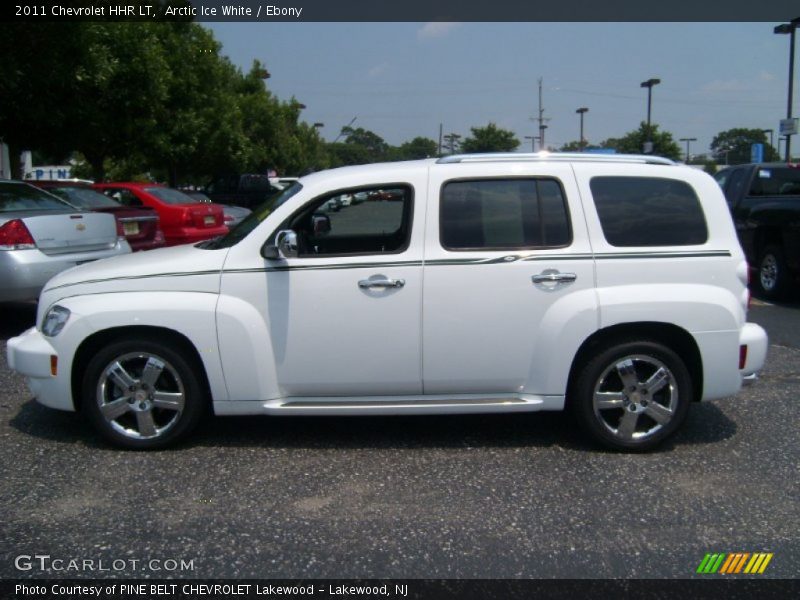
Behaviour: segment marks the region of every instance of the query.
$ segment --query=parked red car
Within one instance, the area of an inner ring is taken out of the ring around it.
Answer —
[[[125,206],[106,196],[92,189],[89,184],[73,181],[45,180],[27,182],[61,198],[79,209],[97,212],[112,213],[116,219],[118,235],[125,237],[133,251],[155,249],[166,245],[165,236],[159,225],[159,215],[154,209],[143,206]]]
[[[225,234],[229,230],[224,224],[223,208],[219,205],[198,202],[179,191],[159,184],[123,182],[125,183],[112,183],[94,184],[94,188],[113,198],[125,206],[147,206],[157,210],[161,225],[168,246],[197,242]]]

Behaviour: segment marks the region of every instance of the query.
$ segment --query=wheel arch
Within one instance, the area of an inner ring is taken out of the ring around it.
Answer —
[[[670,348],[681,357],[692,378],[693,401],[699,402],[703,394],[703,370],[702,355],[695,339],[689,332],[677,325],[659,322],[637,322],[612,325],[594,332],[580,346],[572,362],[569,373],[566,401],[568,405],[573,394],[572,389],[579,371],[589,358],[602,349],[627,340],[637,339],[658,342]]]
[[[180,332],[165,327],[144,325],[113,327],[96,332],[84,339],[77,348],[73,359],[70,380],[73,403],[76,411],[82,411],[82,396],[81,389],[83,376],[91,358],[99,349],[108,344],[118,340],[141,338],[161,344],[167,343],[182,351],[199,376],[210,408],[212,396],[208,375],[205,366],[197,349],[190,339]]]

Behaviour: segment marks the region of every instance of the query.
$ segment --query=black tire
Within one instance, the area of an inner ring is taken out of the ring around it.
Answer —
[[[788,270],[782,250],[778,245],[771,244],[766,246],[759,255],[757,267],[757,280],[759,288],[763,294],[767,299],[776,300],[784,297],[788,291],[789,283],[789,275]]]
[[[87,366],[82,383],[82,407],[92,424],[106,440],[119,447],[143,450],[163,448],[187,436],[198,423],[209,406],[204,380],[199,375],[200,366],[193,357],[188,357],[174,345],[150,338],[138,338],[113,342],[96,353]],[[121,368],[111,367],[117,362]]]
[[[594,440],[611,449],[632,452],[640,452],[653,449],[675,433],[686,418],[693,394],[691,375],[682,360],[674,351],[660,343],[647,340],[625,340],[615,342],[612,346],[589,358],[577,373],[570,390],[568,401],[569,408],[581,426]],[[652,377],[661,371],[659,378]]]

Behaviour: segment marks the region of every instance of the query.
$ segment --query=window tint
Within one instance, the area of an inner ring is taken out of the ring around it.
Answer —
[[[191,204],[198,202],[184,193],[174,189],[165,187],[148,187],[143,190],[166,204],[176,205],[181,204]]]
[[[66,186],[64,187],[56,187],[48,189],[50,192],[66,200],[71,204],[78,207],[87,209],[100,208],[108,208],[119,207],[119,204],[105,195],[90,189],[74,186]]]
[[[637,177],[595,177],[589,182],[605,238],[611,245],[620,247],[647,246],[673,246],[703,244],[708,240],[707,228],[699,201],[693,189],[685,182],[669,179]]]
[[[800,168],[782,167],[762,167],[757,169],[751,185],[750,194],[754,196],[763,195],[768,195],[772,196],[779,195],[800,195]]]
[[[34,187],[26,184],[12,183],[0,183],[0,212],[7,212],[37,210],[68,210],[73,209],[71,205],[66,204],[57,198]]]
[[[748,171],[747,169],[741,168],[732,171],[732,173],[729,178],[729,183],[725,191],[726,200],[729,205],[733,206],[741,196],[742,191]]]
[[[443,247],[453,250],[482,249],[512,249],[562,247],[571,243],[571,233],[564,199],[560,184],[554,179],[492,179],[488,180],[459,181],[449,182],[443,186],[440,208],[440,234]]]
[[[298,214],[291,218],[287,226],[298,234],[299,256],[343,255],[358,254],[388,254],[403,252],[409,244],[412,215],[412,191],[408,186],[390,185],[385,187],[344,191],[318,199]]]

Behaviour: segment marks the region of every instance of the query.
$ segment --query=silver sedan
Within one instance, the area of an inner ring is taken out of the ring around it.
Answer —
[[[57,273],[82,263],[131,252],[130,247],[124,239],[119,237],[114,215],[81,211],[61,199],[25,183],[13,181],[0,181],[0,298],[0,302],[35,300],[46,282]]]

